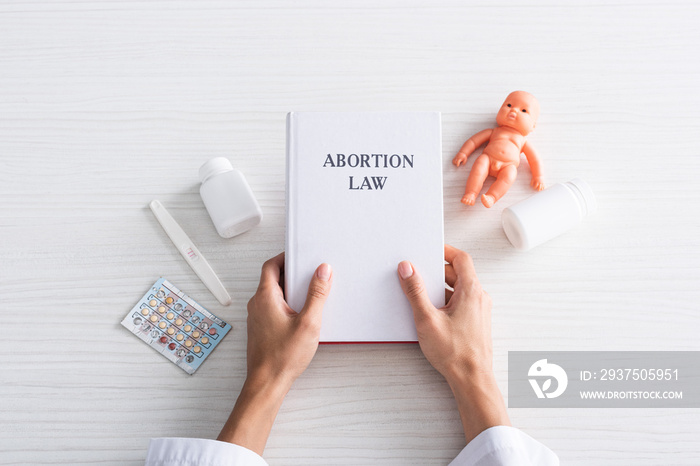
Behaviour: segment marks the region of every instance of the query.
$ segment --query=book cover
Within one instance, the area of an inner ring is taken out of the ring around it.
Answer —
[[[285,295],[290,307],[298,312],[303,306],[311,278],[318,265],[326,261],[333,267],[333,285],[324,309],[320,342],[416,342],[417,336],[411,308],[401,289],[396,267],[401,260],[410,260],[423,277],[431,301],[438,307],[444,306],[444,275],[441,122],[438,112],[333,113],[293,112],[287,116],[286,232]]]

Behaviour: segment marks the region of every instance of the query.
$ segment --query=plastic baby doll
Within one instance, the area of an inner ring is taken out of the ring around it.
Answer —
[[[464,204],[473,206],[487,176],[495,177],[496,179],[487,192],[480,197],[482,202],[488,209],[505,194],[516,178],[521,152],[526,156],[532,172],[531,186],[538,191],[545,189],[539,157],[534,149],[526,140],[526,136],[535,128],[540,109],[539,104],[534,96],[524,91],[515,91],[508,95],[496,117],[497,127],[484,130],[472,136],[466,141],[452,161],[456,167],[465,164],[469,155],[477,148],[488,141],[482,153],[476,160],[468,177],[464,195],[460,201]]]

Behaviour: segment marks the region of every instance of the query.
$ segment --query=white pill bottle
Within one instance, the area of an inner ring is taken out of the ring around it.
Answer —
[[[242,173],[234,168],[228,159],[224,157],[211,158],[199,168],[199,177],[201,182],[200,195],[219,235],[224,238],[230,238],[245,232],[259,224],[262,219],[262,212],[259,205]]]
[[[585,217],[594,213],[597,208],[595,196],[589,185],[583,180],[576,178],[568,182],[555,185],[503,210],[502,217],[502,224],[506,235],[514,247],[523,250],[528,250],[558,236],[579,224]]]

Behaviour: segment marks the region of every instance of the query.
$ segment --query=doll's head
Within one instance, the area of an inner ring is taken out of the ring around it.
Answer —
[[[537,99],[532,95],[524,91],[516,91],[509,94],[498,112],[496,120],[499,126],[505,126],[510,127],[525,135],[529,134],[535,127],[539,116],[540,108]]]

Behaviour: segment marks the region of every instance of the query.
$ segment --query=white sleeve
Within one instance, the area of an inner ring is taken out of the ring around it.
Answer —
[[[176,438],[159,438],[151,440],[144,466],[190,466],[194,465],[203,466],[269,466],[264,459],[254,452],[241,446],[226,442],[206,439]]]
[[[496,426],[485,430],[472,440],[448,466],[559,466],[559,459],[550,449],[518,429],[508,426]]]

